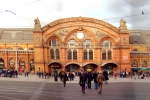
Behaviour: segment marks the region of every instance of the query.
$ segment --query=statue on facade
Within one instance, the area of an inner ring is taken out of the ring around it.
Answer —
[[[38,17],[33,21],[35,22],[34,27],[34,31],[39,32],[43,31],[41,29],[41,25],[39,20]]]
[[[120,32],[127,32],[128,30],[126,25],[126,21],[122,19],[120,21],[120,27],[119,28]]]

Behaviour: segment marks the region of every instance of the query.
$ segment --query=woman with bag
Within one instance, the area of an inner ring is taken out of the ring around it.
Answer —
[[[105,79],[102,73],[102,71],[98,73],[100,74],[97,76],[98,86],[98,94],[102,94],[102,85],[104,80],[105,82]]]
[[[80,85],[82,88],[82,93],[85,94],[85,87],[86,81],[86,77],[84,73],[82,73],[80,79]]]

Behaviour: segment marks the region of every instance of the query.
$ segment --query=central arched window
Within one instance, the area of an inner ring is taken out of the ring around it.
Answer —
[[[90,48],[94,47],[92,42],[90,41],[92,40],[85,40],[84,44],[83,42],[83,47],[86,48]]]
[[[102,46],[102,60],[112,60],[112,44],[110,40],[104,40],[102,43],[101,48]]]
[[[69,41],[67,45],[68,48],[73,48],[78,47],[78,45],[76,41],[72,39],[72,40]]]

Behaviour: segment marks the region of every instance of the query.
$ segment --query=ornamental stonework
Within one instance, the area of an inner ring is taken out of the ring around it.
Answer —
[[[116,32],[119,32],[118,28],[108,23],[101,20],[93,19],[95,18],[80,17],[73,17],[69,18],[66,18],[57,20],[51,23],[50,23],[42,28],[42,31],[45,31],[53,27],[57,26],[59,30],[60,26],[61,28],[70,27],[78,25],[87,26],[91,27],[92,26],[96,28],[102,29],[103,28],[108,28]]]

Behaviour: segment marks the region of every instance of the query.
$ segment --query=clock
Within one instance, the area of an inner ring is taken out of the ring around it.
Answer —
[[[40,38],[38,37],[36,37],[36,42],[39,42],[40,40]]]
[[[81,32],[77,33],[77,35],[78,39],[82,39],[84,36],[82,32]]]

